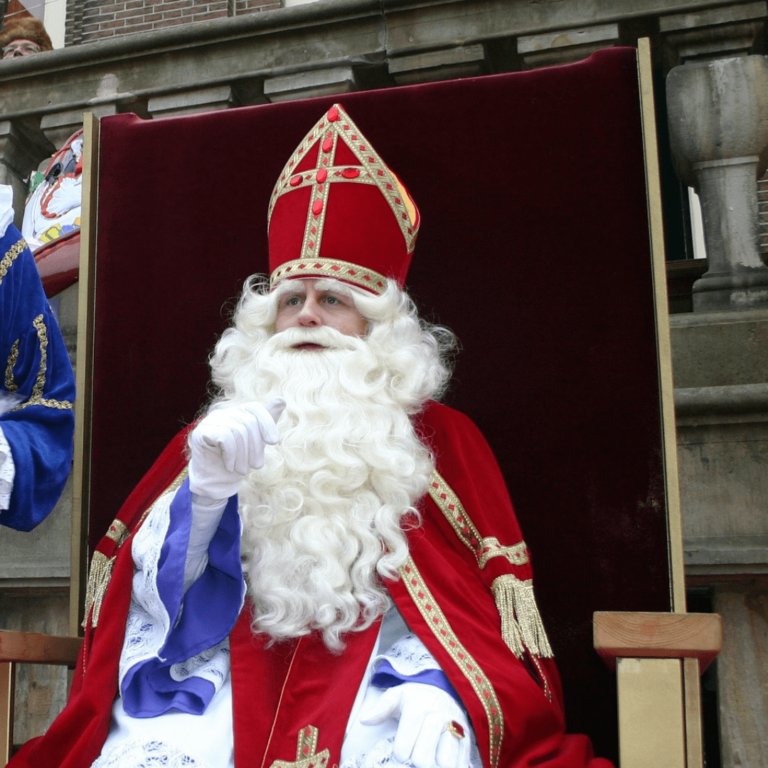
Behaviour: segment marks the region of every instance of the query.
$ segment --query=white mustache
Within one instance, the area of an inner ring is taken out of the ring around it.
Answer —
[[[315,344],[329,349],[356,350],[363,341],[357,337],[347,335],[327,326],[313,328],[292,327],[275,334],[269,342],[275,350],[287,351],[298,345],[305,344]]]

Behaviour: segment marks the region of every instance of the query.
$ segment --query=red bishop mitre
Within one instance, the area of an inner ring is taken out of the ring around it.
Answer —
[[[286,164],[272,192],[268,213],[269,261],[272,288],[284,278],[332,277],[376,293],[384,292],[387,277],[402,286],[409,268],[419,226],[419,211],[405,188],[339,104],[331,107],[308,133]]]

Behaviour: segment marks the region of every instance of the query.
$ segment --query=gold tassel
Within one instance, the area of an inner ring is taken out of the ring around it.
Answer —
[[[554,655],[547,637],[534,596],[532,580],[522,581],[510,574],[505,574],[493,580],[492,589],[501,620],[502,638],[513,653],[519,658],[523,656],[526,649],[534,656],[550,658]]]
[[[97,626],[104,596],[111,577],[115,557],[109,557],[98,551],[93,555],[90,567],[85,602],[85,616],[82,626],[86,627],[90,618],[90,623],[93,628]]]

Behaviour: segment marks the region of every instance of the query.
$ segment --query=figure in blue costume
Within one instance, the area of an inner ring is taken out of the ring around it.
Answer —
[[[73,404],[75,389],[73,371],[62,335],[42,287],[32,254],[13,222],[12,197],[10,187],[0,186],[0,351],[3,367],[0,395],[0,523],[18,530],[30,531],[49,515],[60,497],[71,468],[74,426]]]

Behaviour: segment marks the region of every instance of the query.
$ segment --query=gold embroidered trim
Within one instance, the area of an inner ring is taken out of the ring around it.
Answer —
[[[511,574],[505,574],[495,579],[491,587],[500,617],[502,638],[518,659],[525,655],[526,649],[534,656],[549,657],[553,655],[536,603],[531,580],[521,580]],[[482,537],[463,507],[457,495],[436,470],[429,488],[429,494],[449,522],[459,538],[473,553],[481,570],[494,557],[504,557],[510,564],[521,566],[529,562],[526,544],[523,540],[511,546],[502,546],[496,537]]]
[[[364,288],[379,294],[383,293],[387,284],[386,278],[376,272],[345,261],[325,258],[317,258],[315,259],[302,259],[285,262],[273,272],[270,278],[270,282],[272,289],[282,280],[288,277],[305,276],[303,277],[313,276],[338,279]]]
[[[31,400],[41,400],[46,380],[47,364],[47,354],[48,340],[47,329],[41,313],[33,319],[33,324],[37,333],[39,343],[40,357],[40,361],[38,373],[32,392]]]
[[[5,389],[10,392],[16,391],[18,387],[14,379],[13,370],[18,361],[19,351],[19,339],[16,339],[12,345],[6,366],[5,377]]]
[[[297,166],[311,147],[319,137],[322,132],[328,128],[327,113],[323,118],[314,125],[294,151],[285,166],[273,189],[268,208],[268,223],[270,222],[273,211],[278,198],[284,193],[290,189],[289,184],[290,179],[295,175],[294,171]]]
[[[488,721],[490,742],[490,762],[494,768],[498,766],[503,738],[503,717],[498,697],[488,677],[462,644],[431,593],[413,560],[409,558],[406,563],[400,570],[401,577],[410,595],[430,629],[470,683],[484,709]]]
[[[500,543],[496,537],[485,537],[482,541],[482,550],[479,564],[482,569],[490,559],[501,556],[507,559],[507,561],[514,565],[526,565],[529,561],[527,547],[523,540],[511,546],[505,546]]]
[[[316,727],[309,725],[300,730],[297,741],[296,761],[274,760],[269,768],[326,768],[330,759],[330,753],[328,749],[317,752],[319,732]]]
[[[115,519],[110,526],[105,536],[114,542],[119,548],[125,541],[129,534],[129,529],[121,520]]]
[[[32,320],[38,339],[40,358],[37,376],[29,398],[12,409],[14,411],[20,411],[31,406],[37,405],[60,410],[70,410],[74,407],[71,401],[47,398],[43,397],[47,373],[47,355],[48,339],[47,328],[41,313]],[[6,367],[5,376],[5,387],[10,393],[19,390],[14,378],[13,369],[18,361],[20,340],[18,338],[12,346]]]
[[[357,177],[352,177],[344,176],[343,172],[350,166],[333,166],[327,168],[329,182],[336,182],[353,183],[369,185],[376,185],[376,181],[370,176],[364,168],[359,169],[360,173]],[[316,176],[317,174],[317,169],[310,169],[312,170],[302,172],[292,175],[289,189],[284,189],[283,192],[299,189],[317,184]]]
[[[523,540],[511,546],[502,546],[496,537],[487,537],[483,538],[466,512],[459,498],[441,475],[435,470],[428,490],[431,497],[453,528],[459,538],[473,553],[480,568],[484,568],[490,559],[500,556],[505,557],[512,565],[526,565],[529,561],[526,544]]]
[[[339,107],[339,120],[331,125],[338,125],[337,130],[345,134],[346,143],[351,149],[359,161],[361,166],[366,169],[389,204],[405,240],[406,248],[409,253],[413,250],[417,233],[414,229],[409,213],[402,199],[402,193],[398,186],[395,177],[349,116]]]
[[[12,411],[20,411],[31,406],[37,405],[60,410],[71,410],[73,406],[72,401],[43,398],[43,392],[46,384],[47,366],[47,355],[48,339],[47,330],[42,313],[32,320],[37,334],[40,354],[40,361],[36,380],[29,398],[15,407]],[[5,376],[6,387],[10,392],[18,389],[13,377],[13,369],[18,359],[18,349],[19,339],[14,344],[9,358]]]
[[[26,240],[20,239],[7,251],[0,262],[0,285],[8,273],[16,259],[27,246]]]
[[[15,411],[19,411],[31,406],[37,405],[54,409],[63,410],[70,410],[74,407],[72,401],[43,398],[32,398],[12,409]]]
[[[504,574],[494,580],[491,587],[498,610],[502,620],[502,638],[508,646],[518,658],[524,657],[526,648],[533,656],[550,658],[554,655],[539,613],[534,594],[532,580],[521,580],[511,574]]]
[[[300,253],[301,259],[317,258],[319,245],[323,237],[324,227],[328,205],[330,186],[326,177],[324,183],[318,180],[311,187],[307,212],[305,218],[305,231]],[[318,151],[317,168],[315,176],[316,180],[321,171],[326,169],[330,158],[334,158],[338,141],[338,135],[334,132],[328,131],[326,141],[330,140],[333,148],[328,152]],[[313,209],[319,205],[319,213]]]

